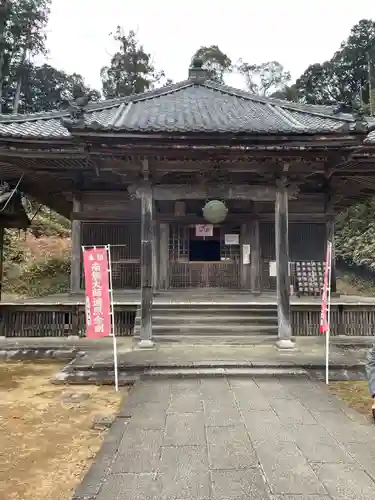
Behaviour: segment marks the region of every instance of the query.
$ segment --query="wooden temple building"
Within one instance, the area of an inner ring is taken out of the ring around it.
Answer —
[[[19,189],[72,220],[71,296],[65,306],[82,305],[82,246],[112,244],[112,270],[114,287],[118,293],[138,289],[137,318],[141,340],[147,345],[152,341],[152,309],[161,297],[188,297],[205,296],[215,303],[215,296],[227,297],[253,304],[272,303],[277,313],[276,332],[279,347],[291,348],[293,335],[318,333],[319,311],[323,265],[327,241],[333,238],[333,220],[335,215],[350,205],[375,194],[375,124],[358,113],[351,113],[342,106],[329,107],[298,104],[254,95],[210,81],[198,60],[193,62],[186,81],[130,97],[93,103],[80,99],[69,110],[37,114],[0,117],[0,178],[14,187],[21,178]],[[343,317],[343,304],[333,307],[333,329],[339,334],[350,316]],[[299,308],[299,320],[293,319],[293,300]],[[332,291],[336,282],[333,258]],[[365,312],[373,318],[375,306]],[[55,306],[56,315],[64,305]]]

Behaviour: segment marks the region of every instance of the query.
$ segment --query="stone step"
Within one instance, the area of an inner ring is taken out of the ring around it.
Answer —
[[[277,325],[232,325],[234,324],[226,325],[204,325],[200,324],[194,325],[173,325],[165,324],[163,325],[153,325],[152,332],[153,330],[153,335],[163,334],[174,335],[180,334],[181,335],[207,335],[211,336],[220,335],[224,335],[231,336],[229,335],[254,334],[277,334]],[[135,331],[135,335],[139,335],[139,327]]]
[[[235,304],[190,304],[170,304],[168,305],[154,305],[152,315],[152,323],[153,335],[163,337],[185,337],[189,336],[196,337],[223,337],[255,335],[269,335],[273,336],[277,334],[277,306],[267,304],[263,305]],[[133,336],[138,337],[140,332],[140,311],[138,308]]]
[[[277,313],[277,306],[271,306],[235,305],[211,304],[171,304],[163,305],[153,304],[153,311],[168,312],[178,312],[185,311],[199,313],[205,312],[206,313],[215,313],[219,311],[230,313],[260,313],[262,314],[266,312],[271,313]]]
[[[276,377],[278,378],[300,376],[298,377],[309,377],[309,372],[303,368],[290,366],[282,367],[234,367],[166,367],[143,369],[141,368],[131,373],[120,369],[118,375],[118,382],[120,387],[133,385],[138,379],[163,378],[171,379],[176,378],[201,378],[224,377],[259,378]],[[72,371],[61,371],[51,378],[51,382],[56,385],[78,384],[79,385],[114,385],[114,377],[113,366],[106,369],[98,370],[94,370],[90,368],[78,372]]]
[[[238,368],[234,367],[228,368],[179,368],[156,368],[147,370],[141,375],[141,379],[154,378],[172,378],[221,377],[284,377],[301,376],[308,377],[308,373],[304,368],[290,367],[260,367]]]
[[[197,345],[197,344],[206,346],[221,345],[241,346],[245,345],[249,346],[262,345],[270,345],[274,347],[277,334],[273,333],[244,334],[220,335],[207,335],[207,332],[203,332],[199,335],[191,335],[187,334],[181,335],[181,333],[174,334],[169,332],[165,334],[157,334],[157,342],[178,343],[182,342],[185,345]]]
[[[277,324],[277,317],[263,316],[265,317],[257,316],[249,316],[229,317],[218,314],[217,316],[197,316],[193,315],[187,316],[168,316],[170,315],[157,316],[153,315],[152,318],[153,325],[170,324],[188,324],[192,325],[197,324],[226,324],[238,324],[242,325],[249,324],[257,324],[261,325],[266,324]],[[136,320],[137,324],[141,324],[139,316]]]
[[[219,311],[222,311],[226,313],[241,314],[245,314],[249,313],[260,314],[267,313],[272,314],[278,311],[276,307],[256,307],[244,306],[240,307],[222,306],[204,306],[196,307],[195,305],[187,306],[164,306],[162,307],[153,305],[152,308],[153,311],[163,312],[176,312],[183,311],[195,312],[199,314],[203,312],[211,313],[213,314]]]

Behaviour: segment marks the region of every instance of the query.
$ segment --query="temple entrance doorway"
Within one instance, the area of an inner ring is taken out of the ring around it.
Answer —
[[[168,269],[169,279],[169,288],[180,289],[187,288],[240,289],[240,243],[233,245],[225,245],[225,233],[237,233],[239,241],[239,230],[231,227],[217,226],[212,228],[211,234],[202,236],[194,224],[180,225],[175,224],[170,226],[169,255],[169,265]]]
[[[212,236],[204,237],[196,235],[195,228],[190,228],[189,235],[189,262],[221,262],[221,251],[220,228],[214,228]]]

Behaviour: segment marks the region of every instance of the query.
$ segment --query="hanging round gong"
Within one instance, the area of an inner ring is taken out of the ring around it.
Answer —
[[[216,224],[220,223],[224,221],[228,213],[228,209],[225,204],[225,203],[219,200],[211,200],[204,205],[203,211],[203,215],[206,220],[212,224]]]

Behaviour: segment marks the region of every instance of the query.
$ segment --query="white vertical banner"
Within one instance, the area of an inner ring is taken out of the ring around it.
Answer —
[[[111,250],[110,245],[106,245],[106,247],[108,258],[109,285],[110,301],[110,306],[111,324],[112,326],[111,333],[113,340],[113,349],[114,367],[115,389],[117,391],[119,390],[118,377],[118,365],[117,346],[117,342],[115,328],[114,302],[113,288],[112,269],[111,254]]]
[[[324,274],[324,280],[322,296],[321,314],[320,323],[320,332],[325,334],[326,337],[325,342],[325,382],[328,386],[329,382],[329,365],[330,343],[330,317],[331,297],[331,293],[332,255],[332,242],[328,240],[327,244],[327,248],[325,265]]]

